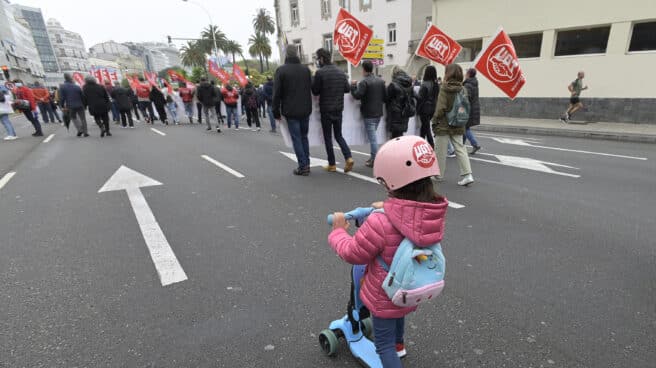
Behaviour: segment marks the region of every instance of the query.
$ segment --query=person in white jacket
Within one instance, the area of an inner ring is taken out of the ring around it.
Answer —
[[[12,101],[13,101],[12,95],[10,91],[3,86],[0,86],[0,119],[8,135],[3,140],[13,140],[17,138],[14,128],[9,118],[9,114],[13,113]]]

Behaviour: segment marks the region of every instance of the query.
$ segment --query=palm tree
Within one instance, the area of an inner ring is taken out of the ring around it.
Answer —
[[[213,54],[212,50],[214,49],[214,41],[216,41],[216,47],[220,50],[225,50],[225,47],[228,40],[225,34],[215,25],[210,24],[201,32],[202,43],[207,53]],[[218,50],[215,51],[218,52]]]
[[[257,56],[259,57],[260,66],[260,70],[261,74],[264,71],[263,58],[264,55],[268,55],[267,58],[271,55],[271,48],[268,39],[265,34],[261,33],[257,33],[249,38],[249,54],[254,57]]]
[[[269,34],[273,34],[275,31],[275,23],[272,17],[269,13],[265,8],[259,8],[252,21],[256,33],[265,35]]]
[[[203,46],[199,42],[195,41],[187,41],[186,45],[182,46],[181,51],[181,60],[183,65],[191,67],[206,67],[206,53]]]
[[[239,54],[241,55],[243,51],[241,46],[237,41],[233,40],[228,40],[225,45],[223,51],[228,54],[232,54],[232,63],[235,64],[235,54]]]

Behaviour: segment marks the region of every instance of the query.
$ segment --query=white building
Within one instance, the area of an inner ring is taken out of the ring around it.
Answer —
[[[130,49],[126,45],[110,40],[110,41],[99,43],[92,46],[89,50],[89,56],[102,59],[109,60],[114,60],[118,58],[118,57],[130,55]]]
[[[378,72],[387,77],[393,66],[398,65],[404,67],[411,75],[427,62],[412,56],[411,41],[421,38],[428,22],[432,21],[432,0],[277,0],[275,4],[280,45],[285,42],[298,48],[303,64],[314,65],[314,52],[321,47],[333,50],[333,57],[336,64],[346,68],[346,63],[333,48],[333,33],[336,17],[341,6],[373,30],[375,39],[384,39],[384,65]],[[354,68],[353,77],[360,76],[359,68]],[[281,50],[281,60],[285,60]]]
[[[5,0],[0,0],[0,65],[7,67],[10,79],[21,79],[26,83],[32,83],[36,81],[44,82],[45,78],[45,72],[38,53],[32,34],[28,24],[20,15],[17,15],[15,10],[9,2]]]
[[[56,55],[61,72],[78,72],[87,73],[90,68],[88,57],[84,42],[79,34],[65,29],[61,25],[56,19],[49,19],[47,22],[48,33]]]
[[[551,0],[548,4],[522,0],[434,0],[434,22],[445,32],[460,42],[466,48],[459,58],[462,67],[468,68],[478,52],[493,36],[499,26],[503,26],[513,40],[527,82],[516,100],[510,101],[495,87],[483,77],[479,77],[482,115],[490,115],[547,118],[557,118],[567,107],[568,94],[567,87],[576,77],[578,71],[583,70],[586,74],[584,83],[590,87],[580,96],[586,108],[578,117],[593,121],[656,123],[656,73],[652,70],[656,64],[656,0],[599,1],[595,0]]]

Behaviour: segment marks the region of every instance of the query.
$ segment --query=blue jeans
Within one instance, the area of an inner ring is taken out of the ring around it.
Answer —
[[[118,122],[120,118],[118,107],[116,101],[112,100],[111,103],[111,107],[112,119],[114,122]]]
[[[14,128],[9,119],[9,115],[7,114],[0,114],[0,122],[3,124],[8,136],[16,136],[16,134]]]
[[[185,112],[187,117],[191,120],[193,117],[193,102],[186,102],[188,103],[184,103]]]
[[[177,106],[175,102],[170,102],[172,103],[167,103],[167,108],[169,112],[172,117],[174,123],[178,123],[177,112]]]
[[[309,127],[309,117],[302,119],[287,119],[288,128],[290,133],[295,153],[297,157],[298,164],[298,168],[301,169],[309,168],[310,164],[308,135]]]
[[[237,129],[239,125],[239,119],[236,106],[230,106],[226,105],[227,123],[228,128],[232,127],[231,126],[231,120],[234,120],[234,124]]]
[[[364,118],[364,122],[367,134],[368,139],[370,143],[370,148],[371,154],[370,158],[372,161],[374,160],[378,149],[377,138],[376,134],[380,120],[380,118]]]
[[[469,140],[473,147],[478,147],[479,145],[470,128],[467,128],[463,137],[463,144],[467,141],[465,140]]]
[[[270,122],[271,128],[271,130],[275,132],[276,130],[276,126],[275,119],[273,113],[272,106],[268,105],[267,107],[267,111]]]
[[[376,351],[380,357],[382,364],[384,368],[402,368],[401,362],[396,351],[396,343],[403,343],[404,327],[404,318],[390,319],[379,318],[372,315],[374,330]]]

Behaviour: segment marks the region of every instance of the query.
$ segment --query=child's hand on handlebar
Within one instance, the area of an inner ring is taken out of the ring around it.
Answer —
[[[346,220],[343,212],[335,212],[333,215],[333,230],[340,228],[342,228],[346,230],[349,228],[349,224]]]
[[[374,208],[377,209],[382,209],[383,207],[383,203],[385,202],[381,201],[377,201],[379,202],[374,202],[370,205]]]

